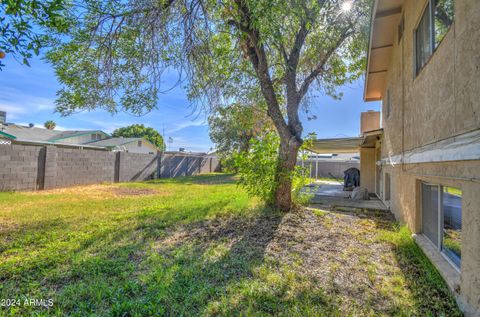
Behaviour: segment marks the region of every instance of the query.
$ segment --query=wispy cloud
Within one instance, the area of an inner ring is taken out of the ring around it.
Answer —
[[[132,124],[133,123],[116,121],[113,119],[108,121],[104,120],[92,119],[91,118],[87,119],[82,118],[81,120],[89,123],[94,125],[94,126],[98,127],[98,129],[108,133],[111,133],[116,129],[127,126]]]
[[[168,144],[168,140],[166,140],[167,150],[177,150],[180,148],[185,148],[186,151],[191,152],[189,151],[198,152],[204,152],[209,150],[213,145],[209,139],[201,138],[187,138],[180,136],[172,136],[173,142]]]
[[[7,111],[7,118],[14,119],[21,118],[22,115],[35,113],[47,110],[53,111],[55,107],[54,102],[52,99],[30,95],[23,92],[19,90],[14,88],[7,88],[2,89],[2,93],[0,96],[0,111]]]
[[[179,123],[176,123],[174,127],[166,131],[168,133],[174,133],[190,127],[206,126],[207,124],[206,120],[203,118],[196,118],[196,119],[184,121]]]
[[[56,125],[55,130],[61,131],[70,130],[91,130],[91,129],[83,127],[68,127]],[[40,128],[44,128],[44,124],[42,123],[40,123],[36,122],[38,123],[33,123],[34,125],[34,127]],[[15,123],[22,126],[27,126],[31,123],[22,122],[18,122],[20,123]]]

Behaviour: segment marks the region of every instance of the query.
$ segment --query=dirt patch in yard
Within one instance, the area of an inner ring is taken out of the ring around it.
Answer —
[[[124,187],[120,187],[118,188],[114,188],[112,189],[113,193],[117,196],[133,196],[146,195],[150,195],[159,194],[160,192],[156,190],[147,188],[136,188]]]
[[[403,267],[395,246],[381,239],[381,235],[397,232],[399,228],[391,213],[382,211],[368,211],[359,209],[321,210],[313,208],[304,208],[298,211],[285,214],[263,214],[257,217],[247,218],[233,217],[219,218],[190,225],[178,227],[169,232],[154,247],[156,251],[163,254],[171,252],[187,244],[196,246],[199,258],[216,251],[215,247],[220,241],[223,254],[228,254],[229,261],[224,260],[224,266],[229,270],[236,270],[230,259],[240,259],[255,263],[264,263],[270,259],[292,268],[301,276],[319,286],[343,315],[362,316],[378,315],[385,316],[404,314],[411,315],[448,312],[454,304],[445,287],[434,293],[441,298],[431,301],[418,299],[429,294],[418,294],[418,290],[409,283],[416,283],[414,274],[423,274],[418,267]]]
[[[385,258],[394,259],[391,246],[376,239],[377,232],[375,229],[379,227],[389,227],[393,220],[389,214],[385,213],[374,218],[363,218],[351,213],[340,213],[326,212],[322,214],[316,213],[312,210],[307,209],[301,212],[287,214],[267,250],[269,254],[287,263],[300,260],[303,273],[317,280],[328,294],[335,296],[343,312],[361,311],[363,307],[370,307],[373,311],[387,314],[391,309],[391,302],[389,298],[382,295],[376,285],[390,273],[391,265],[396,263],[385,263]]]
[[[51,189],[47,190],[28,192],[24,193],[28,195],[74,195],[75,197],[68,199],[76,199],[74,198],[84,199],[84,197],[88,197],[88,199],[102,199],[114,197],[147,195],[162,194],[161,190],[149,188],[123,186],[118,184],[104,183],[103,184],[83,185],[64,188]]]

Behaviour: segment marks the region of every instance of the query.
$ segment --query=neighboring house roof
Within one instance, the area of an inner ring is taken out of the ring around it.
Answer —
[[[388,68],[390,63],[396,31],[400,21],[402,9],[403,0],[375,0],[373,6],[371,18],[370,33],[367,67],[365,80],[364,101],[382,100],[383,94],[386,84]]]
[[[87,134],[100,133],[106,136],[106,137],[110,136],[108,134],[100,130],[76,130],[72,131],[59,131],[60,133],[54,137],[48,140],[53,142],[62,140],[74,137],[85,135]]]
[[[24,141],[49,142],[60,142],[66,139],[82,135],[95,133],[99,133],[103,134],[108,137],[108,134],[102,131],[98,130],[73,130],[67,131],[51,130],[43,128],[31,127],[14,124],[0,124],[0,134],[8,138],[13,139]]]
[[[137,137],[138,138],[130,138],[116,137],[112,137],[114,138],[110,138],[97,141],[89,142],[88,144],[90,145],[102,147],[115,147],[125,145],[134,142],[141,141],[149,144],[155,148],[157,147],[154,144],[147,140],[146,139]]]
[[[51,130],[33,127],[28,127],[19,125],[11,124],[6,125],[0,124],[0,134],[12,139],[22,140],[37,141],[47,141],[61,133],[61,131]]]

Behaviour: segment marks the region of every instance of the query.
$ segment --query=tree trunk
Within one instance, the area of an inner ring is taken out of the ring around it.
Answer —
[[[291,137],[288,139],[281,138],[276,176],[276,182],[277,186],[275,190],[273,206],[277,209],[285,212],[290,210],[292,205],[292,174],[295,168],[297,160],[297,154],[301,144],[295,137]]]

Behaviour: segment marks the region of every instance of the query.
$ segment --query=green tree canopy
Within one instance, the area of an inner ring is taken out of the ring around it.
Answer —
[[[54,121],[50,120],[49,120],[45,122],[44,125],[45,128],[50,130],[54,130],[56,126],[56,123]]]
[[[161,151],[165,150],[165,145],[164,140],[161,134],[156,130],[150,127],[146,127],[142,124],[134,124],[129,126],[116,129],[112,134],[113,137],[139,137],[144,138],[149,141],[153,144],[157,146]]]
[[[2,0],[0,3],[0,52],[11,54],[25,65],[29,65],[28,61],[34,54],[38,55],[41,48],[47,45],[47,34],[45,30],[59,32],[67,31],[68,26],[68,22],[66,18],[66,0]],[[0,62],[0,71],[5,65]]]
[[[203,109],[211,111],[236,103],[247,105],[253,101],[262,102],[276,129],[279,138],[274,187],[274,207],[289,211],[291,204],[292,172],[295,168],[298,151],[303,142],[303,128],[299,113],[302,109],[307,109],[314,91],[335,97],[342,96],[336,88],[358,78],[364,71],[370,7],[370,0],[310,0],[292,1],[270,0],[138,0],[122,1],[86,1],[78,10],[67,41],[50,52],[48,56],[63,87],[58,93],[57,110],[66,115],[79,110],[101,108],[114,112],[121,110],[141,114],[153,109],[162,90],[161,84],[164,71],[174,69],[186,79],[188,94],[193,103]],[[345,6],[346,1],[353,5]]]
[[[275,129],[271,120],[267,115],[265,111],[253,105],[247,106],[240,104],[233,104],[226,107],[217,109],[211,113],[208,119],[210,140],[215,143],[218,156],[223,160],[223,165],[229,167],[233,164],[232,159],[234,155],[244,152],[248,152],[250,148],[250,142],[253,138],[260,137]]]

